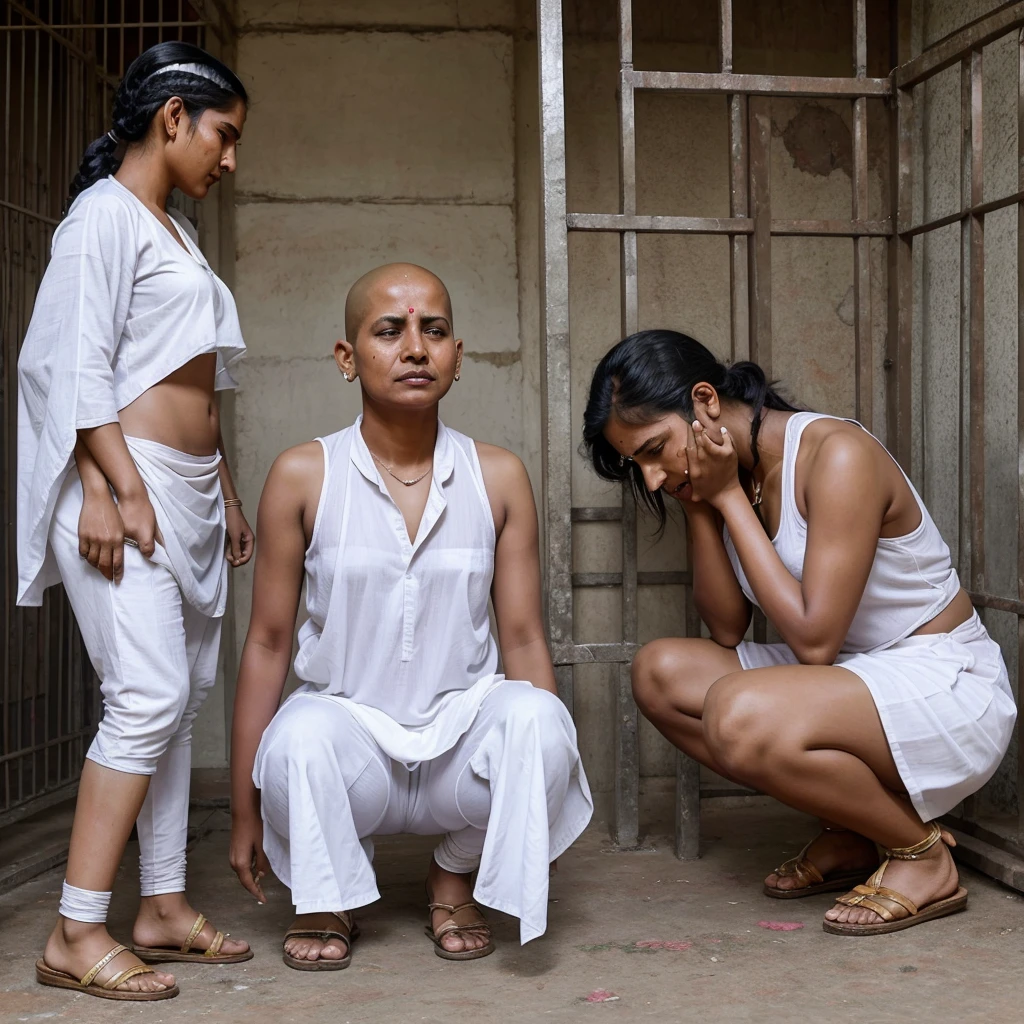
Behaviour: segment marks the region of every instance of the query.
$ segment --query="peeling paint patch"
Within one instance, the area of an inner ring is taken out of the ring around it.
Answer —
[[[481,362],[497,368],[506,368],[518,364],[521,359],[521,350],[505,350],[494,352],[476,352],[464,351],[465,358],[475,362]]]
[[[787,151],[793,159],[795,168],[811,175],[826,177],[838,169],[852,177],[852,141],[850,128],[836,111],[816,103],[809,103],[802,106],[797,114],[779,133]]]

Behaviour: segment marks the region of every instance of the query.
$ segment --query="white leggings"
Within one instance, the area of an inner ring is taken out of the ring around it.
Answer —
[[[441,868],[461,874],[481,868],[475,895],[478,901],[526,919],[524,942],[545,930],[548,865],[578,836],[589,820],[592,805],[582,777],[571,720],[557,697],[526,684],[506,681],[485,698],[472,725],[449,751],[411,770],[389,758],[345,705],[329,695],[299,692],[285,702],[264,735],[256,762],[255,781],[261,790],[265,851],[278,878],[290,888],[298,914],[358,908],[379,899],[373,867],[371,835],[445,833],[433,856]]]
[[[140,846],[141,895],[146,896],[185,891],[185,857],[191,764],[191,724],[216,677],[221,620],[203,615],[182,600],[181,590],[171,573],[130,546],[124,546],[125,573],[120,585],[109,582],[79,555],[78,520],[82,505],[82,488],[77,472],[72,468],[57,501],[49,540],[91,661],[101,681],[104,714],[86,757],[105,767],[130,774],[151,776],[148,792],[137,822]]]

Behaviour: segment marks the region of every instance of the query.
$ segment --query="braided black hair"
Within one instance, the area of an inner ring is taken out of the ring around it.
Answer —
[[[614,481],[630,480],[635,497],[656,516],[662,529],[668,519],[662,493],[648,491],[640,467],[630,460],[624,461],[602,433],[613,411],[623,420],[643,424],[673,411],[692,421],[693,411],[692,389],[701,382],[711,384],[723,399],[743,403],[752,409],[751,444],[755,466],[759,460],[757,441],[765,410],[799,411],[770,385],[760,365],[745,361],[727,365],[719,361],[706,347],[685,334],[669,330],[652,330],[635,333],[614,346],[601,360],[594,373],[584,417],[583,451],[600,477]]]
[[[206,109],[225,110],[238,100],[248,104],[247,92],[237,76],[221,62],[197,46],[185,42],[167,41],[149,48],[131,63],[115,95],[111,131],[94,140],[86,149],[79,169],[69,189],[65,212],[80,193],[96,182],[116,172],[122,161],[126,145],[144,139],[154,118],[167,100],[175,96],[181,99],[194,128],[199,117]],[[162,68],[178,64],[200,65],[211,77],[181,69],[160,72]]]

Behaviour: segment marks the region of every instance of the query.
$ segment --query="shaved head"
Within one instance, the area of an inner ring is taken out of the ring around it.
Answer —
[[[447,288],[437,275],[422,267],[408,263],[393,263],[376,268],[365,274],[354,283],[348,293],[345,306],[345,329],[348,342],[354,344],[362,328],[376,311],[391,312],[398,294],[405,285],[427,285],[437,289],[444,308],[434,311],[446,314],[450,325],[452,321],[451,301]]]

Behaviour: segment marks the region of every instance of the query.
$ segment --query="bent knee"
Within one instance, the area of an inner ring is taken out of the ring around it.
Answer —
[[[662,638],[646,644],[634,658],[631,674],[633,696],[641,710],[649,718],[658,718],[676,711],[695,717],[701,717],[706,690],[727,668],[722,662],[722,649],[708,640],[693,638]]]
[[[745,673],[734,673],[720,679],[709,690],[706,697],[702,722],[705,742],[718,763],[730,774],[738,778],[755,777],[763,771],[767,763],[777,752],[781,738],[777,702],[770,701],[744,678]]]

